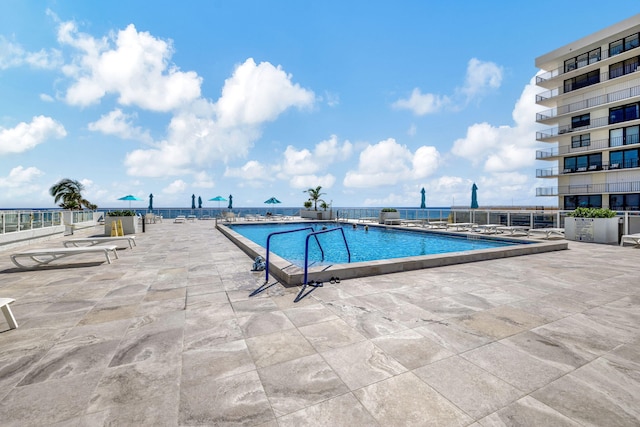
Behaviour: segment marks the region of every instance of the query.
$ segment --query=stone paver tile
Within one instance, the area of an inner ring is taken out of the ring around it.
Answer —
[[[420,327],[414,328],[414,330],[456,354],[462,352],[479,347],[493,341],[493,338],[468,328],[462,324],[453,322],[447,319],[443,320],[430,322]]]
[[[540,325],[544,323],[544,319],[522,310],[507,306],[501,306],[499,307],[468,315],[450,319],[454,323],[459,323],[470,329],[477,331],[481,334],[497,339],[501,339]]]
[[[534,392],[532,396],[561,413],[585,425],[630,426],[637,426],[640,422],[640,408],[637,403],[640,395],[640,383],[637,370],[629,375],[627,367],[621,366],[606,359],[600,358],[593,362],[555,381],[543,388]]]
[[[354,391],[355,395],[366,409],[371,413],[381,426],[468,426],[473,420],[413,374],[412,372],[407,372]]]
[[[404,366],[381,350],[369,341],[363,341],[347,346],[325,351],[322,355],[344,382],[352,391],[359,388],[404,372],[407,370]]]
[[[412,372],[474,419],[478,419],[504,407],[522,396],[523,393],[495,376],[458,356],[454,356],[417,369]]]
[[[338,319],[338,316],[328,309],[323,304],[317,303],[313,303],[305,306],[289,308],[284,310],[285,315],[289,318],[294,325],[298,327],[326,321]]]
[[[36,425],[44,425],[76,417],[84,413],[93,390],[100,379],[103,371],[94,371],[86,374],[71,376],[65,378],[14,388],[0,403],[0,413],[2,417],[1,423],[4,427]]]
[[[170,427],[179,425],[178,419],[179,399],[179,393],[177,389],[173,389],[172,392],[164,394],[155,398],[132,404],[122,404],[110,407],[104,410],[88,414],[77,419],[77,424],[79,427],[90,426],[139,426]],[[68,420],[66,426],[71,425]]]
[[[519,350],[504,345],[500,343],[492,343],[487,345],[462,354],[464,358],[489,372],[522,391],[528,393],[546,385],[564,374],[564,371],[559,369],[548,363],[539,360]]]
[[[269,312],[261,312],[238,318],[238,323],[244,334],[247,338],[261,335],[265,335],[274,332],[294,328],[295,326],[283,312],[279,311],[271,311]]]
[[[182,376],[181,385],[200,382],[202,378],[206,377],[212,379],[235,375],[257,369],[255,365],[244,340],[238,340],[232,342],[220,344],[216,346],[200,350],[187,351],[183,353],[182,364]]]
[[[348,345],[357,342],[365,340],[366,338],[347,324],[343,319],[337,319],[301,327],[300,326],[299,330],[315,348],[319,352]]]
[[[317,354],[308,356],[258,369],[258,371],[263,385],[276,416],[281,416],[318,403],[339,395],[346,394],[349,390],[327,363]]]
[[[375,345],[394,358],[404,366],[410,370],[429,364],[433,362],[453,355],[453,353],[418,332],[411,330],[407,330],[377,338],[371,340]]]
[[[342,395],[278,418],[278,426],[283,427],[297,427],[305,425],[324,426],[328,427],[341,426],[374,426],[378,423],[351,393],[347,393]]]
[[[258,425],[269,421],[275,418],[259,377],[256,371],[252,371],[225,377],[213,378],[205,376],[196,381],[190,382],[181,387],[180,394],[180,408],[179,415],[180,425],[200,425],[225,426]]]
[[[183,346],[184,350],[195,350],[215,346],[221,343],[235,341],[244,338],[242,331],[235,318],[220,320],[214,322],[200,323],[198,325],[197,319],[192,318],[187,320],[184,331],[184,342]]]
[[[257,367],[263,367],[302,357],[316,353],[314,348],[296,328],[286,330],[246,339],[247,345]]]
[[[566,427],[580,427],[581,425],[546,405],[529,396],[526,396],[521,399],[502,409],[479,420],[479,424],[483,427],[527,426],[543,426]]]

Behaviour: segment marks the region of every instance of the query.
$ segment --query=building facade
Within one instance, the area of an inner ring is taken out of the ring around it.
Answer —
[[[640,210],[640,13],[623,21],[539,57],[534,62],[541,71],[536,78],[536,84],[546,90],[536,96],[536,104],[549,108],[536,114],[536,121],[551,127],[536,133],[536,140],[551,144],[549,148],[537,151],[536,159],[554,162],[555,166],[536,170],[537,177],[557,179],[557,186],[537,188],[537,196],[557,197],[559,208],[570,210],[579,207],[602,207],[617,210]]]

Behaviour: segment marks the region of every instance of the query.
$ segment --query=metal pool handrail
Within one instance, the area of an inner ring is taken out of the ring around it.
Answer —
[[[267,238],[266,249],[266,256],[265,265],[266,263],[265,272],[265,281],[268,281],[269,275],[269,263],[270,245],[270,241],[271,237],[275,235],[284,234],[302,231],[306,230],[310,230],[314,231],[314,228],[309,226],[310,227],[306,227],[298,229],[282,231],[274,232],[270,233]]]
[[[348,259],[349,264],[351,256],[350,252],[344,231],[341,227],[337,227],[314,232],[308,234],[306,238],[305,245],[305,250],[304,273],[304,278],[303,285],[307,285],[308,271],[308,262],[309,244],[309,240],[311,236],[315,237],[320,247],[320,244],[317,238],[318,234],[326,233],[339,230],[342,234],[343,239],[347,251]],[[321,247],[320,248],[323,255],[321,259],[324,259],[324,254]]]

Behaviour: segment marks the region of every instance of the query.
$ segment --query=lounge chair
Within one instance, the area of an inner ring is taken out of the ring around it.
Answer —
[[[178,215],[174,220],[174,223],[186,223],[186,216],[182,215]]]
[[[634,244],[634,247],[639,248],[640,248],[640,233],[636,233],[634,234],[622,235],[621,239],[620,246],[625,246],[623,245],[627,242]]]
[[[118,259],[117,249],[117,245],[106,245],[102,246],[74,247],[54,248],[32,249],[10,255],[11,261],[19,268],[24,268],[28,269],[41,266],[46,265],[53,261],[74,255],[92,253],[101,253],[105,255],[107,263],[111,264],[110,253],[114,254],[115,258]],[[27,257],[34,261],[35,265],[30,266],[22,264],[17,259],[24,258]]]
[[[497,231],[503,233],[509,234],[511,236],[529,236],[529,227],[527,226],[499,226],[501,227],[497,227]]]
[[[107,242],[126,241],[131,249],[136,245],[135,239],[135,235],[130,235],[126,236],[111,236],[113,237],[106,236],[96,237],[76,238],[67,240],[62,243],[66,247],[81,247],[92,246]]]
[[[451,228],[455,228],[455,231],[468,231],[472,229],[478,225],[474,223],[448,223],[446,226],[447,230]]]
[[[552,237],[564,238],[564,228],[541,228],[537,229],[533,228],[528,230],[529,236],[536,233],[540,234],[544,234],[543,238],[548,239]]]
[[[13,314],[10,309],[9,304],[13,303],[15,300],[11,298],[0,298],[0,309],[3,313],[6,320],[11,330],[12,329],[17,329],[18,325]]]

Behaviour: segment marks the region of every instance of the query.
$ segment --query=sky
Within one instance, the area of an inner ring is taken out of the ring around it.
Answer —
[[[218,207],[211,197],[232,195],[235,207],[256,207],[276,196],[284,207],[302,207],[309,188],[322,187],[322,199],[335,207],[419,207],[424,187],[427,207],[470,205],[472,184],[477,183],[479,206],[556,206],[556,198],[535,197],[536,188],[556,186],[555,180],[536,180],[536,171],[551,164],[535,160],[535,152],[550,145],[536,141],[535,113],[545,108],[536,105],[535,58],[640,12],[638,0],[618,0],[615,7],[603,7],[602,1],[466,2],[331,0],[318,1],[116,0],[105,2],[3,0],[0,4],[0,208],[55,208],[49,188],[64,177],[82,182],[84,198],[104,209],[130,206],[117,199],[130,194],[142,199],[131,206],[144,209],[152,192],[155,207],[190,207],[192,194],[203,199],[203,207]]]

